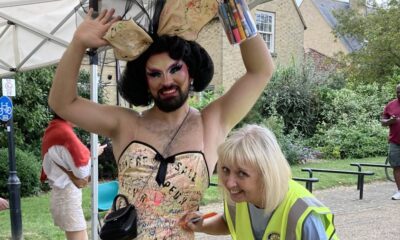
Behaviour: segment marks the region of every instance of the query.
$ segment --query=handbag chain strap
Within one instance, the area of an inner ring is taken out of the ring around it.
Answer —
[[[191,110],[190,107],[184,118],[180,124],[172,137],[162,152],[164,154],[167,149],[169,149],[170,146],[173,141],[177,135],[184,124],[190,113]],[[135,205],[139,197],[139,196],[143,191],[145,187],[146,186],[147,186],[149,180],[153,175],[155,171],[156,168],[154,168],[151,172],[145,183],[138,194],[137,195],[136,200],[135,198],[134,205]]]

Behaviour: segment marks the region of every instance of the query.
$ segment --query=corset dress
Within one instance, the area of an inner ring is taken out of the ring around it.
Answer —
[[[145,143],[137,141],[133,141],[124,150],[118,162],[119,180],[119,192],[127,196],[130,202],[135,205],[138,213],[138,235],[137,239],[183,239],[187,240],[194,239],[194,234],[188,231],[184,231],[179,225],[179,219],[186,213],[190,211],[197,211],[201,200],[205,191],[209,185],[209,174],[204,154],[200,151],[187,151],[178,153],[168,157],[167,160],[162,158],[155,148]],[[163,161],[166,168],[165,180],[156,182],[156,176]]]

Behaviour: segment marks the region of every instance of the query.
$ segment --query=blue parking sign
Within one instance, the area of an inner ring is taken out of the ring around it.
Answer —
[[[6,122],[10,120],[12,116],[12,109],[13,107],[12,102],[10,98],[6,96],[2,96],[1,98],[0,96],[0,121]]]

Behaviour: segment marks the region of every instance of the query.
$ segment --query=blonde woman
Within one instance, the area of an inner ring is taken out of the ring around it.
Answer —
[[[218,174],[220,183],[223,187],[225,194],[224,204],[225,208],[224,214],[220,214],[205,220],[201,219],[194,223],[192,219],[202,217],[202,213],[195,212],[187,214],[183,220],[186,224],[182,225],[188,230],[215,235],[231,234],[232,239],[244,240],[261,239],[336,239],[335,230],[333,223],[333,213],[302,186],[291,180],[291,169],[281,150],[273,133],[268,129],[255,125],[247,125],[232,134],[218,149]]]

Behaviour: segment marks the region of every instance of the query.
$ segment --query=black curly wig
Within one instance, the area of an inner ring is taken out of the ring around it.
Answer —
[[[214,73],[214,66],[211,58],[204,48],[194,41],[188,41],[176,36],[166,36],[162,36],[153,38],[154,41],[149,48],[136,59],[128,62],[121,78],[118,82],[118,89],[124,99],[135,106],[147,106],[151,104],[153,100],[148,90],[145,67],[148,59],[155,54],[167,52],[172,59],[184,61],[188,67],[190,77],[193,78],[193,90],[197,92],[203,91],[209,85]]]

